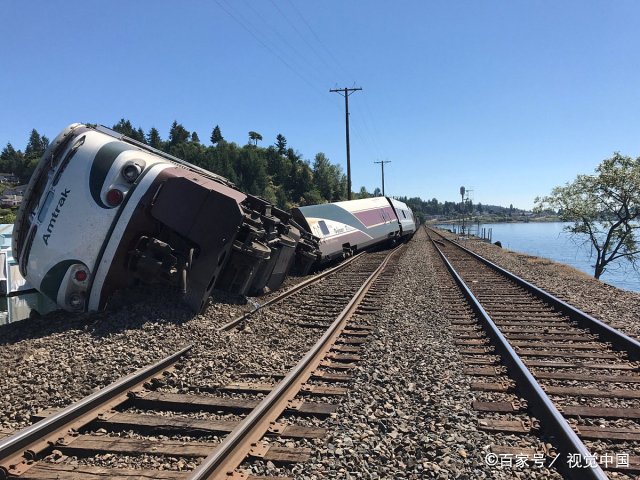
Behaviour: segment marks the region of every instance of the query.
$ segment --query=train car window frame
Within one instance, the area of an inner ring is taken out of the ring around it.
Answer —
[[[330,232],[326,223],[324,220],[320,220],[318,223],[319,226],[321,231],[324,235],[329,235],[330,233]]]

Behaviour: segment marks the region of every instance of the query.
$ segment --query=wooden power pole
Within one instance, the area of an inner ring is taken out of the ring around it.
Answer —
[[[351,200],[351,180],[350,157],[349,125],[348,97],[353,93],[359,90],[363,89],[359,87],[353,87],[355,88],[331,89],[330,88],[330,92],[334,93],[338,93],[342,95],[345,99],[345,107],[346,129],[346,138],[347,172],[347,194],[348,200]]]
[[[391,161],[376,161],[373,163],[380,164],[381,164],[382,178],[382,195],[385,196],[385,188],[384,171],[384,167],[385,163],[391,163]]]

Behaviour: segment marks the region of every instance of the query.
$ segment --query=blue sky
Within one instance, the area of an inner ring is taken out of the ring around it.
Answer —
[[[343,98],[328,89],[357,86],[364,88],[350,97],[352,178],[354,189],[380,187],[380,168],[373,161],[391,160],[385,169],[387,194],[457,200],[461,184],[473,189],[474,202],[531,208],[534,198],[574,178],[577,173],[591,173],[597,164],[615,151],[636,157],[640,152],[640,4],[636,1],[383,1],[220,0],[173,2],[159,1],[99,2],[4,1],[0,6],[3,29],[0,42],[0,142],[24,149],[31,127],[52,138],[67,124],[79,121],[112,125],[124,116],[146,131],[155,125],[165,139],[174,118],[206,142],[217,123],[226,139],[244,145],[251,129],[263,134],[263,145],[273,144],[279,132],[310,161],[318,151],[346,167]]]

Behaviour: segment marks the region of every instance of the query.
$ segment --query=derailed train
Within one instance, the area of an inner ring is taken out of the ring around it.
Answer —
[[[168,283],[180,288],[188,305],[195,311],[202,311],[214,287],[240,294],[256,294],[278,288],[290,272],[307,273],[311,268],[383,242],[394,242],[412,235],[416,227],[411,210],[401,202],[383,197],[296,208],[290,214],[257,197],[240,192],[226,179],[103,127],[73,123],[56,137],[41,159],[28,185],[14,226],[13,249],[23,275],[28,282],[63,308],[70,311],[102,310],[113,293],[138,281]]]

